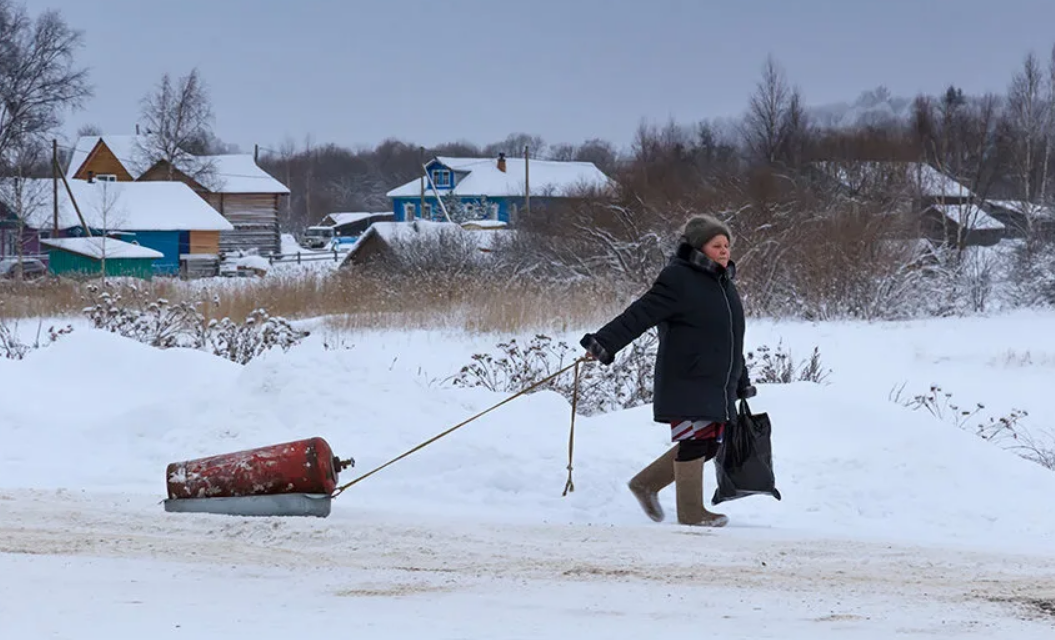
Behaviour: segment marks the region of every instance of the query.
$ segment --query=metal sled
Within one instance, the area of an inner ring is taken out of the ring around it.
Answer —
[[[326,517],[330,514],[332,497],[328,494],[314,494],[293,493],[230,497],[168,499],[164,501],[165,512],[184,513],[206,513],[237,516],[279,517],[299,516],[304,517]]]

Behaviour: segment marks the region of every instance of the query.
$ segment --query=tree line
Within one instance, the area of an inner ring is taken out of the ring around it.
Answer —
[[[1026,297],[1055,299],[1051,242],[1033,225],[1054,201],[1052,147],[1055,130],[1055,48],[1046,58],[1027,51],[1019,68],[1010,70],[1006,92],[972,97],[953,85],[913,98],[903,115],[875,116],[848,124],[827,122],[814,112],[774,56],[765,59],[742,116],[732,121],[641,123],[628,150],[599,139],[578,144],[549,143],[537,135],[519,132],[493,144],[456,141],[427,148],[394,137],[368,149],[287,140],[275,149],[265,147],[259,163],[293,192],[280,221],[284,231],[296,232],[334,211],[389,209],[387,190],[420,176],[423,157],[520,155],[526,147],[534,158],[591,161],[616,181],[615,194],[590,194],[538,212],[521,226],[536,238],[536,248],[519,252],[540,264],[558,266],[564,277],[620,277],[640,286],[663,258],[681,221],[695,211],[713,212],[732,220],[744,264],[755,265],[753,298],[760,307],[791,306],[813,299],[858,298],[843,312],[867,315],[862,300],[889,300],[892,282],[914,258],[898,252],[880,255],[901,233],[890,221],[914,214],[904,176],[854,175],[865,162],[923,163],[959,180],[982,202],[994,198],[1026,202],[1029,225],[1018,263],[1021,279],[1037,285]],[[0,175],[7,178],[50,173],[49,140],[56,135],[66,113],[84,106],[93,93],[87,73],[76,61],[84,40],[53,10],[34,16],[12,0],[0,0]],[[141,121],[153,141],[143,154],[185,168],[193,156],[231,150],[212,130],[213,113],[204,79],[193,70],[174,81],[167,73],[141,100]],[[960,270],[969,242],[957,236],[950,264]],[[100,133],[89,126],[78,133]]]

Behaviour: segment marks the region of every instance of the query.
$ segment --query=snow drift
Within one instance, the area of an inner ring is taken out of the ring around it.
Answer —
[[[273,351],[243,367],[200,352],[175,349],[161,351],[101,331],[80,330],[19,362],[0,362],[0,487],[76,489],[164,496],[164,467],[169,462],[313,436],[325,437],[340,456],[355,456],[358,466],[342,475],[346,482],[505,397],[478,389],[451,389],[431,377],[455,370],[438,362],[481,348],[471,341],[433,334],[426,339],[436,348],[408,350],[378,334],[350,349],[325,350],[312,340],[288,353]],[[878,394],[849,393],[846,387],[800,384],[763,386],[751,409],[769,412],[774,424],[774,461],[782,501],[757,496],[721,505],[732,521],[729,529],[766,528],[830,535],[968,545],[1049,546],[1055,539],[1055,514],[1040,508],[1055,490],[1055,474],[929,416],[894,404]],[[333,517],[361,508],[415,515],[526,523],[569,523],[630,526],[648,524],[624,486],[627,479],[668,445],[666,429],[651,422],[650,406],[577,421],[574,494],[561,498],[566,475],[569,404],[556,393],[542,392],[515,401],[357,485],[336,501]],[[707,465],[705,496],[714,492],[714,470]],[[669,514],[673,512],[673,494],[660,495]]]

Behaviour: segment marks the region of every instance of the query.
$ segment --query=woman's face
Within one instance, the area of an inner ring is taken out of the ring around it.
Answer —
[[[727,267],[731,257],[729,240],[725,235],[719,234],[709,241],[702,249],[703,253],[709,258],[724,267]]]

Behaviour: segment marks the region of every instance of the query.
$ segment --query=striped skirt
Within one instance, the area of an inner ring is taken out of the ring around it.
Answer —
[[[718,443],[722,442],[725,426],[725,422],[715,422],[703,420],[692,421],[690,420],[671,423],[671,438],[672,442],[678,442],[686,440],[697,440],[716,439]]]

